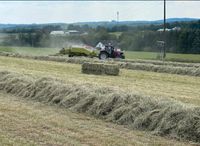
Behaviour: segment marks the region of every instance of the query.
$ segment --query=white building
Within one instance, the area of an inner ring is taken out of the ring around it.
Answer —
[[[174,31],[180,31],[181,29],[181,27],[175,27],[171,29]]]
[[[157,31],[162,32],[164,31],[163,27],[162,29],[158,29]],[[171,31],[171,29],[166,28],[165,31]]]
[[[166,31],[180,31],[182,29],[179,27],[175,27],[171,29],[166,28]],[[162,29],[158,29],[157,31],[162,32],[164,31],[163,27]]]
[[[67,35],[87,35],[88,33],[87,32],[83,33],[79,32],[81,31],[73,30],[70,30],[66,31],[53,31],[49,34],[52,35],[64,35],[62,36]]]
[[[53,31],[49,34],[52,35],[64,35],[66,33],[63,31]]]
[[[75,30],[69,30],[65,32],[65,34],[70,35],[80,35],[81,33],[79,31]]]

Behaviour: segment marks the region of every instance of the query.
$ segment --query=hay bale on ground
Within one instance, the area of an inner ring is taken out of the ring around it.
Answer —
[[[112,75],[116,76],[119,75],[119,66],[117,65],[111,64],[95,63],[83,63],[82,66],[82,73],[91,74],[95,74],[99,75],[103,74]]]

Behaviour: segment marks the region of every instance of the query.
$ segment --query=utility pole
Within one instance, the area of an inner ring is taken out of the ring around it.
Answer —
[[[164,0],[164,32],[163,30],[164,34],[163,33],[164,36],[164,49],[163,60],[166,56],[166,0]]]

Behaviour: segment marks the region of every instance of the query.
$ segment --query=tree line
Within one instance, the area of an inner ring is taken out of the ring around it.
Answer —
[[[10,30],[4,30],[4,34],[5,32],[9,33],[8,38],[3,41],[1,45],[15,45],[22,46],[45,47],[50,47],[54,44],[57,44],[57,47],[63,47],[66,43],[71,41],[77,42],[81,42],[88,45],[95,46],[99,42],[111,42],[115,45],[125,50],[136,51],[159,51],[155,43],[162,40],[166,41],[167,52],[180,53],[193,53],[195,54],[200,53],[200,19],[199,21],[167,23],[167,28],[171,29],[175,27],[179,27],[182,29],[180,30],[167,31],[164,36],[163,31],[156,31],[159,29],[163,27],[163,26],[159,24],[155,25],[151,24],[152,25],[129,26],[125,25],[116,25],[112,27],[104,27],[100,26],[93,28],[87,25],[69,25],[68,28],[70,30],[77,30],[81,32],[87,32],[87,35],[76,35],[60,36],[56,36],[52,37],[50,34],[51,31],[58,30],[64,30],[59,26],[47,26],[39,28],[18,28]],[[52,46],[56,48],[56,45]],[[15,36],[12,35],[14,32]]]

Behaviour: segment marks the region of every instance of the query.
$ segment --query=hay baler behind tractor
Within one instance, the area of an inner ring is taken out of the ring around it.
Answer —
[[[99,42],[95,48],[88,46],[75,46],[67,48],[62,48],[59,53],[60,54],[64,55],[68,54],[69,57],[78,56],[95,57],[99,57],[99,59],[103,60],[109,58],[118,58],[125,59],[125,56],[123,51],[121,51],[121,49],[114,48],[110,43],[107,45],[105,45],[100,42]]]
[[[61,49],[59,53],[64,55],[68,54],[69,57],[78,56],[82,56],[93,57],[97,57],[98,55],[98,53],[92,48],[87,47],[83,46],[84,47],[77,46],[79,47],[73,46],[75,47],[63,48]]]

